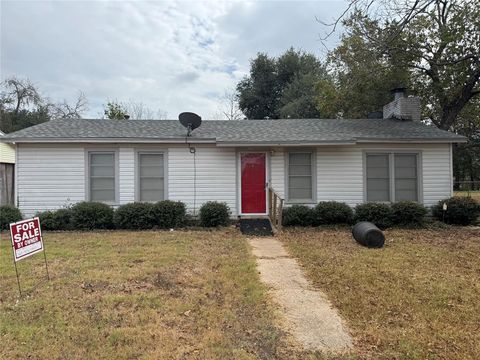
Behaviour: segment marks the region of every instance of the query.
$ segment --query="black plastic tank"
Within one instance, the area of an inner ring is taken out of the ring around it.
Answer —
[[[352,230],[352,234],[356,241],[362,245],[366,246],[370,248],[380,248],[384,246],[385,241],[385,237],[382,231],[374,224],[370,222],[360,222],[353,226]]]

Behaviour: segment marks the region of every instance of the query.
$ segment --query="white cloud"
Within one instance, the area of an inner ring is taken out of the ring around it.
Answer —
[[[328,20],[340,12],[345,5],[343,2],[225,2],[209,1],[131,2],[49,1],[25,2],[1,1],[1,79],[14,75],[28,77],[54,100],[72,99],[80,89],[86,94],[90,104],[89,116],[96,117],[101,113],[102,105],[109,99],[141,101],[153,109],[163,109],[174,119],[180,111],[194,111],[207,118],[217,111],[218,99],[227,88],[232,88],[248,70],[248,61],[259,51],[277,55],[292,46],[322,55],[322,47],[318,39],[323,27],[315,20],[315,15]]]

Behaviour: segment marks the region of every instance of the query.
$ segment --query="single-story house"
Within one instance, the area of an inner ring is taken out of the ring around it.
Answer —
[[[351,206],[368,201],[391,202],[403,200],[414,200],[429,206],[452,195],[452,144],[465,141],[464,137],[423,124],[420,120],[420,100],[397,91],[394,101],[384,107],[383,118],[353,119],[295,119],[271,120],[205,121],[187,137],[185,128],[176,120],[54,120],[9,134],[2,140],[17,144],[16,190],[18,206],[26,217],[43,210],[60,208],[81,201],[100,201],[116,206],[136,201],[178,200],[184,202],[191,213],[208,201],[226,202],[232,211],[232,217],[267,215],[269,204],[267,188],[271,188],[288,204],[312,204],[332,200],[346,203]]]
[[[0,205],[9,204],[14,204],[14,182],[15,160],[15,146],[12,144],[0,142]],[[0,130],[0,138],[6,135]]]

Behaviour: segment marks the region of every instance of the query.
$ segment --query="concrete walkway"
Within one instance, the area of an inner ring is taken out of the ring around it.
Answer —
[[[269,286],[273,298],[280,306],[283,311],[286,329],[306,350],[318,350],[334,352],[342,352],[352,348],[352,340],[335,309],[331,305],[325,295],[321,291],[314,289],[305,277],[296,260],[290,257],[284,248],[281,242],[272,237],[250,238],[250,243],[253,249],[253,253],[257,258],[257,265],[261,280]]]

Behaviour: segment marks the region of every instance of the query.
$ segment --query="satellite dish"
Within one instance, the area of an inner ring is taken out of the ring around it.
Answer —
[[[202,121],[200,116],[194,113],[190,112],[183,112],[179,114],[179,120],[182,125],[188,130],[188,136],[190,135],[191,131],[192,131],[200,126]]]

